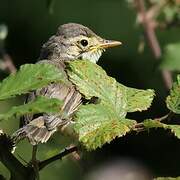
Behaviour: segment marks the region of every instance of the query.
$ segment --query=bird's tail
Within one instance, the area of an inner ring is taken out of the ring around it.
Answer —
[[[48,140],[51,136],[56,130],[48,130],[44,124],[44,120],[42,116],[33,120],[28,124],[24,126],[18,130],[12,135],[12,138],[16,144],[17,143],[22,139],[24,138],[28,138],[28,139],[32,145],[35,145],[39,143],[44,143],[48,141]]]

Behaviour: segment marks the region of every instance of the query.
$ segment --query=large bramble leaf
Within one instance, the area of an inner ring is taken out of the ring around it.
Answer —
[[[166,100],[167,107],[172,111],[177,114],[180,114],[180,75],[178,75],[177,78],[177,82],[174,83],[169,95]]]
[[[150,120],[146,120],[143,122],[143,126],[144,124],[145,128],[149,129],[150,128],[161,128],[170,130],[179,140],[180,138],[180,125],[172,125],[161,123],[160,121],[154,120],[148,119]]]
[[[116,111],[116,113],[125,115],[126,114],[125,110],[127,105],[126,98],[126,90],[123,85],[118,84],[114,78],[108,76],[104,70],[99,66],[91,62],[87,61],[81,61],[77,60],[70,63],[69,64],[70,69],[68,72],[70,79],[76,86],[79,91],[84,95],[85,95],[86,99],[90,99],[93,97],[97,97],[100,99],[101,103],[112,108]]]
[[[38,96],[35,100],[23,105],[17,106],[12,107],[9,111],[3,114],[0,114],[0,120],[6,120],[11,118],[16,117],[16,118],[26,114],[33,114],[47,112],[45,113],[58,112],[61,106],[62,106],[62,102],[60,100],[53,98],[49,98],[41,96],[39,98]]]
[[[0,100],[3,100],[17,95],[24,94],[30,91],[43,87],[52,82],[65,82],[65,75],[63,71],[61,71],[53,65],[51,64],[27,64],[22,66],[21,66],[19,71],[17,73],[9,75],[6,79],[4,79],[0,85]]]
[[[153,97],[153,91],[149,90],[148,91],[135,89],[126,87],[117,82],[114,78],[108,76],[104,70],[99,66],[91,62],[87,61],[74,61],[69,63],[67,71],[70,81],[74,83],[79,91],[84,95],[86,99],[90,99],[96,96],[99,100],[99,104],[90,104],[81,106],[76,114],[75,122],[76,121],[74,128],[76,132],[79,136],[79,141],[89,150],[95,149],[112,140],[116,137],[120,137],[131,131],[136,123],[136,121],[125,119],[127,112],[141,111],[147,109],[150,105],[152,101]],[[137,101],[134,100],[137,99]]]
[[[165,51],[163,56],[163,60],[161,64],[161,66],[162,68],[174,71],[176,70],[179,71],[180,69],[180,50],[179,52],[180,47],[180,43],[175,43],[173,44],[169,44],[165,47]]]
[[[75,130],[79,135],[79,140],[88,150],[92,150],[102,146],[103,144],[108,143],[114,139],[114,138],[123,136],[133,128],[136,123],[136,121],[126,119],[123,117],[118,116],[118,114],[113,111],[113,108],[105,106],[101,104],[88,104],[90,105],[85,105],[81,106],[79,110],[76,114],[76,119]]]

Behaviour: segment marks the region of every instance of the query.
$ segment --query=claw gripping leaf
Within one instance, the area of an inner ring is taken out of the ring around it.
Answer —
[[[146,110],[151,104],[154,94],[153,90],[140,90],[126,87],[120,84],[113,78],[109,77],[103,69],[99,66],[95,64],[88,61],[73,61],[68,64],[67,72],[70,80],[72,82],[75,84],[77,89],[84,95],[86,99],[90,99],[93,97],[99,98],[99,104],[89,104],[80,106],[78,111],[75,116],[76,123],[74,128],[79,136],[79,141],[89,150],[95,149],[102,146],[104,144],[111,141],[116,137],[124,136],[127,132],[131,131],[136,123],[136,121],[126,119],[127,112],[130,112]]]

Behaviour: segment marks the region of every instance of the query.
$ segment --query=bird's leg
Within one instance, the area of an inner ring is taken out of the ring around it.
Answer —
[[[37,158],[36,160],[37,149],[37,145],[33,145],[32,154],[32,158],[31,162],[32,160],[32,164],[36,177],[36,179],[39,180],[39,164]]]

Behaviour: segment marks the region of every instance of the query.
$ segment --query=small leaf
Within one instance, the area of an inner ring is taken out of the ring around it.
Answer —
[[[127,110],[128,112],[132,112],[146,110],[150,107],[153,100],[154,96],[155,95],[153,90],[150,89],[146,90],[141,90],[133,88],[127,88]]]
[[[136,123],[136,121],[125,119],[123,116],[122,118],[115,113],[112,109],[101,104],[93,105],[95,104],[88,104],[90,105],[85,105],[81,106],[79,110],[76,114],[75,125],[75,130],[79,135],[79,141],[85,146],[87,150],[93,150],[97,148],[97,147],[101,147],[103,144],[108,143],[117,137],[119,137],[123,136],[127,133],[133,128]]]
[[[0,120],[6,120],[11,118],[16,117],[16,118],[26,114],[33,114],[47,112],[45,113],[58,112],[61,106],[62,106],[62,102],[57,99],[53,98],[50,98],[52,99],[45,97],[41,96],[39,97],[38,97],[33,101],[23,105],[17,106],[12,107],[7,113],[1,114],[0,115]]]
[[[145,128],[149,129],[152,128],[166,128],[167,127],[166,124],[161,123],[160,121],[149,119],[145,120],[144,119],[143,126],[144,124]]]
[[[30,91],[43,87],[52,82],[65,82],[65,77],[64,72],[61,71],[53,65],[51,64],[27,64],[22,66],[21,66],[19,71],[17,73],[9,75],[6,79],[4,79],[0,85],[0,100],[6,99],[18,95],[27,93]]]
[[[180,43],[174,43],[172,44],[168,44],[165,48],[164,57],[163,55],[163,60],[160,66],[161,68],[170,70],[175,71],[177,70],[178,72],[180,69],[180,50],[179,52],[180,47]]]
[[[179,140],[180,138],[180,125],[172,125],[161,123],[160,121],[154,120],[152,120],[148,119],[150,120],[145,120],[143,123],[145,127],[145,128],[149,129],[150,128],[158,128],[169,129]]]
[[[175,17],[179,12],[180,8],[176,5],[171,6],[173,5],[172,4],[168,6],[166,6],[163,8],[163,12],[165,16],[166,21],[169,22],[173,21],[173,20]]]
[[[168,109],[169,109],[175,113],[178,114],[180,114],[180,77],[179,74],[177,79],[179,80],[175,83],[173,83],[173,86],[170,92],[170,95],[167,97],[166,102]]]

